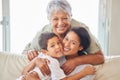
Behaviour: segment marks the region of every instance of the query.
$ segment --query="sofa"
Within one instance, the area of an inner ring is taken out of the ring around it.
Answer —
[[[29,62],[26,55],[19,55],[14,53],[6,52],[0,52],[0,80],[16,80],[16,78],[18,78],[20,76],[23,69]],[[97,72],[96,70],[95,80],[120,80],[120,57],[109,57],[105,59],[105,63],[104,64],[96,65],[95,65]]]

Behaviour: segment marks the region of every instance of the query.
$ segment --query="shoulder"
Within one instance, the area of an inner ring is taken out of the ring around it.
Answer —
[[[41,31],[44,32],[51,32],[52,30],[52,26],[49,24],[48,24],[44,26]]]
[[[48,24],[43,27],[43,28],[38,31],[35,38],[40,36],[42,34],[40,33],[48,32],[52,32],[52,28],[50,24]]]
[[[87,29],[88,29],[88,26],[81,22],[74,19],[72,19],[71,22],[71,27],[83,27]]]

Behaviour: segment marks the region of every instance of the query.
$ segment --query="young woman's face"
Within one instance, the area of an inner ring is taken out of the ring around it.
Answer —
[[[75,32],[71,31],[70,32],[69,31],[63,40],[64,50],[64,55],[67,56],[78,56],[77,52],[82,49],[82,46],[80,46],[80,41],[78,36]]]
[[[66,13],[62,11],[53,11],[53,12],[50,18],[50,22],[53,28],[53,32],[59,35],[64,34],[69,28],[70,30],[70,16]]]
[[[52,57],[56,58],[60,58],[63,54],[63,47],[61,42],[59,38],[55,36],[55,37],[52,38],[48,40],[47,47],[48,55],[50,55]]]

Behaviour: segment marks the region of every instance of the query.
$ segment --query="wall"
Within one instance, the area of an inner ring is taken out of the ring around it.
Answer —
[[[112,54],[116,55],[120,54],[120,0],[112,0],[111,5],[112,5],[111,10],[111,22],[109,30],[109,50],[108,50],[110,55],[114,55]]]

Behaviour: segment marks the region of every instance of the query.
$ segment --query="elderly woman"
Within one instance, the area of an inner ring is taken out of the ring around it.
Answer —
[[[104,62],[104,57],[99,44],[95,38],[91,33],[86,25],[73,19],[72,18],[71,6],[69,4],[66,0],[51,0],[48,5],[47,8],[47,16],[50,23],[50,24],[47,25],[43,27],[43,29],[39,32],[37,34],[31,43],[28,44],[24,50],[24,53],[27,53],[28,55],[29,60],[31,60],[38,55],[37,51],[41,49],[38,44],[38,40],[39,36],[42,32],[46,32],[46,31],[50,32],[54,32],[57,36],[58,35],[61,40],[65,37],[66,33],[71,27],[80,26],[84,27],[89,33],[91,39],[90,48],[89,46],[85,54],[88,54],[86,55],[80,56],[73,58],[75,59],[67,60],[62,66],[62,68],[66,74],[68,74],[73,71],[76,67],[77,66],[83,64],[94,64],[92,65],[100,64]],[[50,74],[50,71],[44,60],[40,59],[41,64],[40,65],[42,66],[39,66],[42,71],[44,75],[46,75]],[[68,49],[67,51],[69,51]]]

